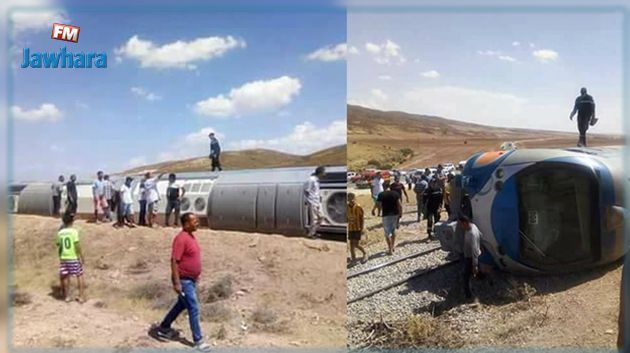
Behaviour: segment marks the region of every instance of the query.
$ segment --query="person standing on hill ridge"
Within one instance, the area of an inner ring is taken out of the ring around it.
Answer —
[[[570,120],[572,120],[576,113],[578,114],[577,125],[578,123],[579,138],[577,147],[587,147],[586,137],[586,133],[589,127],[596,124],[597,120],[595,116],[595,104],[592,96],[588,95],[586,87],[582,87],[580,91],[581,95],[576,98],[573,110],[570,115]]]

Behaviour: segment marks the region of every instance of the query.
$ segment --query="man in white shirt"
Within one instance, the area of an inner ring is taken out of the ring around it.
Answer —
[[[132,195],[131,184],[134,179],[130,177],[126,177],[125,182],[120,188],[119,192],[120,198],[118,208],[118,212],[121,216],[119,220],[119,226],[125,225],[132,228],[136,227],[134,223],[133,216],[134,213],[133,208],[133,199]]]
[[[311,224],[309,225],[308,238],[315,238],[318,230],[324,218],[321,202],[320,189],[320,181],[325,175],[325,167],[321,166],[316,168],[314,173],[310,176],[308,181],[304,190],[306,198],[306,201],[309,207]]]
[[[151,228],[153,227],[158,211],[158,203],[160,199],[159,193],[157,187],[157,182],[163,174],[159,174],[156,178],[152,178],[150,172],[146,172],[145,177],[144,186],[146,190],[147,214],[146,216],[147,220],[147,226]]]
[[[53,195],[53,216],[58,217],[60,212],[61,204],[61,197],[63,192],[64,184],[65,179],[63,175],[60,175],[57,182],[53,183],[52,189]]]
[[[97,223],[98,221],[98,213],[101,212],[101,213],[108,207],[107,202],[105,198],[105,192],[103,176],[104,176],[102,171],[97,171],[97,179],[93,182],[92,187],[93,198],[94,208],[94,222]]]
[[[473,297],[470,284],[471,277],[475,277],[479,274],[478,265],[478,258],[481,253],[480,243],[481,233],[475,224],[473,224],[467,216],[461,215],[458,220],[460,225],[464,232],[464,275],[463,273],[464,281],[464,289],[466,298],[470,299]]]
[[[381,172],[377,172],[372,180],[371,185],[371,189],[372,197],[374,201],[375,205],[372,211],[372,215],[380,217],[381,213],[381,205],[378,200],[378,196],[384,191],[383,184],[384,182],[381,175]],[[377,216],[375,213],[375,208],[379,214]]]

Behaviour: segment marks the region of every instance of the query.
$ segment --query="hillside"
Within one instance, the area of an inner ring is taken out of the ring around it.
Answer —
[[[237,151],[226,151],[221,154],[221,164],[225,170],[252,169],[266,168],[289,167],[311,166],[322,165],[346,165],[346,145],[338,146],[319,151],[309,155],[303,156],[293,155],[276,151],[261,149]],[[206,171],[210,170],[210,159],[206,156],[178,161],[171,161],[155,164],[137,167],[123,172],[123,174],[135,174],[147,170],[154,170],[157,172],[185,172]]]
[[[503,142],[510,141],[517,142],[520,148],[552,147],[568,147],[575,146],[578,132],[574,133],[528,129],[513,129],[492,127],[431,116],[410,114],[402,112],[375,110],[348,104],[347,114],[348,132],[348,169],[359,170],[370,166],[388,169],[394,167],[402,168],[425,167],[444,162],[458,162],[479,151],[497,149]],[[617,135],[588,134],[589,145],[618,145],[624,143],[623,136]]]

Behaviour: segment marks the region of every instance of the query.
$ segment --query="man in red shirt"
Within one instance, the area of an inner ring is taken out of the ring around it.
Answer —
[[[199,222],[196,216],[191,213],[186,213],[181,216],[182,231],[173,239],[171,262],[172,281],[173,287],[178,296],[177,301],[160,324],[157,330],[157,335],[164,338],[173,339],[177,336],[177,332],[171,328],[171,324],[175,321],[179,314],[185,309],[187,310],[195,348],[200,351],[210,351],[210,346],[203,342],[199,319],[200,315],[199,304],[197,298],[196,284],[201,272],[201,254],[199,245],[193,233],[199,227]]]

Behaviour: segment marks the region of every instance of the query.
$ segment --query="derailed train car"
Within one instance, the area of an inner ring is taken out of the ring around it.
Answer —
[[[285,168],[257,170],[226,171],[219,173],[204,172],[196,173],[177,173],[177,181],[186,191],[181,202],[181,212],[193,212],[198,216],[202,224],[217,230],[228,230],[296,235],[304,234],[310,223],[304,190],[307,180],[315,168]],[[345,234],[347,229],[346,208],[346,167],[328,167],[326,177],[321,182],[320,191],[325,218],[321,227],[321,232]],[[52,183],[28,183],[12,185],[9,202],[15,213],[43,215],[49,216],[53,213],[52,194]],[[91,217],[93,210],[91,182],[77,182],[78,201],[77,216],[82,218]],[[163,219],[166,205],[167,173],[158,180],[157,185],[161,200],[159,204],[159,219]],[[138,214],[140,177],[136,177],[131,185],[134,199],[134,211]],[[123,177],[111,179],[118,188],[123,181]],[[62,200],[67,199],[64,193]]]
[[[622,257],[628,249],[624,241],[624,218],[627,213],[624,202],[624,189],[628,187],[628,179],[623,175],[620,146],[600,148],[532,149],[479,153],[468,159],[456,188],[455,194],[467,194],[473,221],[483,234],[481,239],[484,255],[498,267],[508,271],[526,273],[557,273],[577,271],[613,262]],[[457,231],[455,223],[439,225],[438,236],[444,249],[461,250],[461,232]]]

